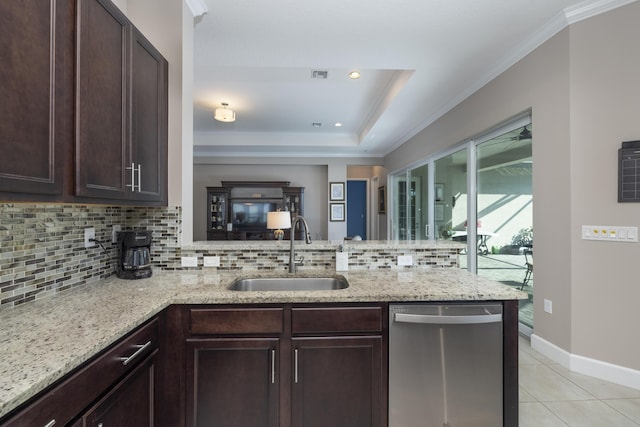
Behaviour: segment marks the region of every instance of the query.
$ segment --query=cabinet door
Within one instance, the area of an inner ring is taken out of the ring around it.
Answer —
[[[278,370],[280,355],[279,338],[239,338],[237,339],[200,339],[187,341],[187,418],[187,427],[224,427],[255,426],[276,427],[278,423],[278,397],[280,380]]]
[[[133,27],[131,58],[132,79],[131,130],[131,143],[132,161],[137,169],[135,180],[136,185],[131,194],[131,198],[135,200],[154,201],[166,201],[167,195],[167,62],[162,56],[138,30]]]
[[[72,148],[73,134],[73,48],[74,4],[68,1],[25,0],[0,2],[0,83],[0,141],[2,148],[0,159],[0,191],[2,199],[20,200],[24,193],[50,195],[44,200],[55,200],[61,197],[63,189],[63,175],[66,152]]]
[[[76,73],[76,162],[75,167],[76,181],[76,195],[86,197],[121,199],[126,197],[131,178],[128,147],[129,141],[127,117],[128,116],[127,43],[130,24],[124,15],[108,0],[77,0]]]
[[[382,364],[382,338],[377,336],[366,337],[293,338],[292,419],[292,427],[324,427],[328,426],[363,427],[383,427],[384,408],[386,404],[383,389],[384,374]]]
[[[85,427],[131,426],[142,427],[154,427],[153,413],[154,409],[154,366],[155,355],[150,357],[128,375],[119,383],[94,407],[83,417]]]

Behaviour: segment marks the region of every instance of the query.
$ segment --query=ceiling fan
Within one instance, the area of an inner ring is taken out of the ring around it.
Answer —
[[[518,141],[530,139],[532,138],[532,134],[530,130],[526,128],[529,125],[525,125],[522,130],[518,135],[512,137],[511,140]]]

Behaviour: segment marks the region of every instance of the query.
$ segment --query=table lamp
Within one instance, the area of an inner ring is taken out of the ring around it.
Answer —
[[[275,212],[267,212],[267,228],[275,230],[274,233],[274,237],[278,240],[283,240],[284,236],[284,232],[283,229],[291,229],[291,220],[290,213],[286,211],[277,211]]]

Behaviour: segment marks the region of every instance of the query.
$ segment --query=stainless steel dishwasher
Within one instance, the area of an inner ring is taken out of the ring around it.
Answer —
[[[502,304],[461,303],[457,304],[390,304],[389,355],[389,427],[494,427],[503,425],[503,363]]]

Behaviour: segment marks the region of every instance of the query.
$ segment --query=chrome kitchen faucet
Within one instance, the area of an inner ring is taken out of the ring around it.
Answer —
[[[290,242],[291,240],[290,248],[289,273],[295,273],[296,271],[297,265],[302,265],[303,263],[304,257],[298,260],[295,259],[295,250],[294,246],[295,236],[295,229],[298,222],[302,221],[302,225],[304,229],[305,237],[306,244],[311,244],[311,239],[308,225],[305,219],[301,216],[296,216],[292,221],[290,236]]]

